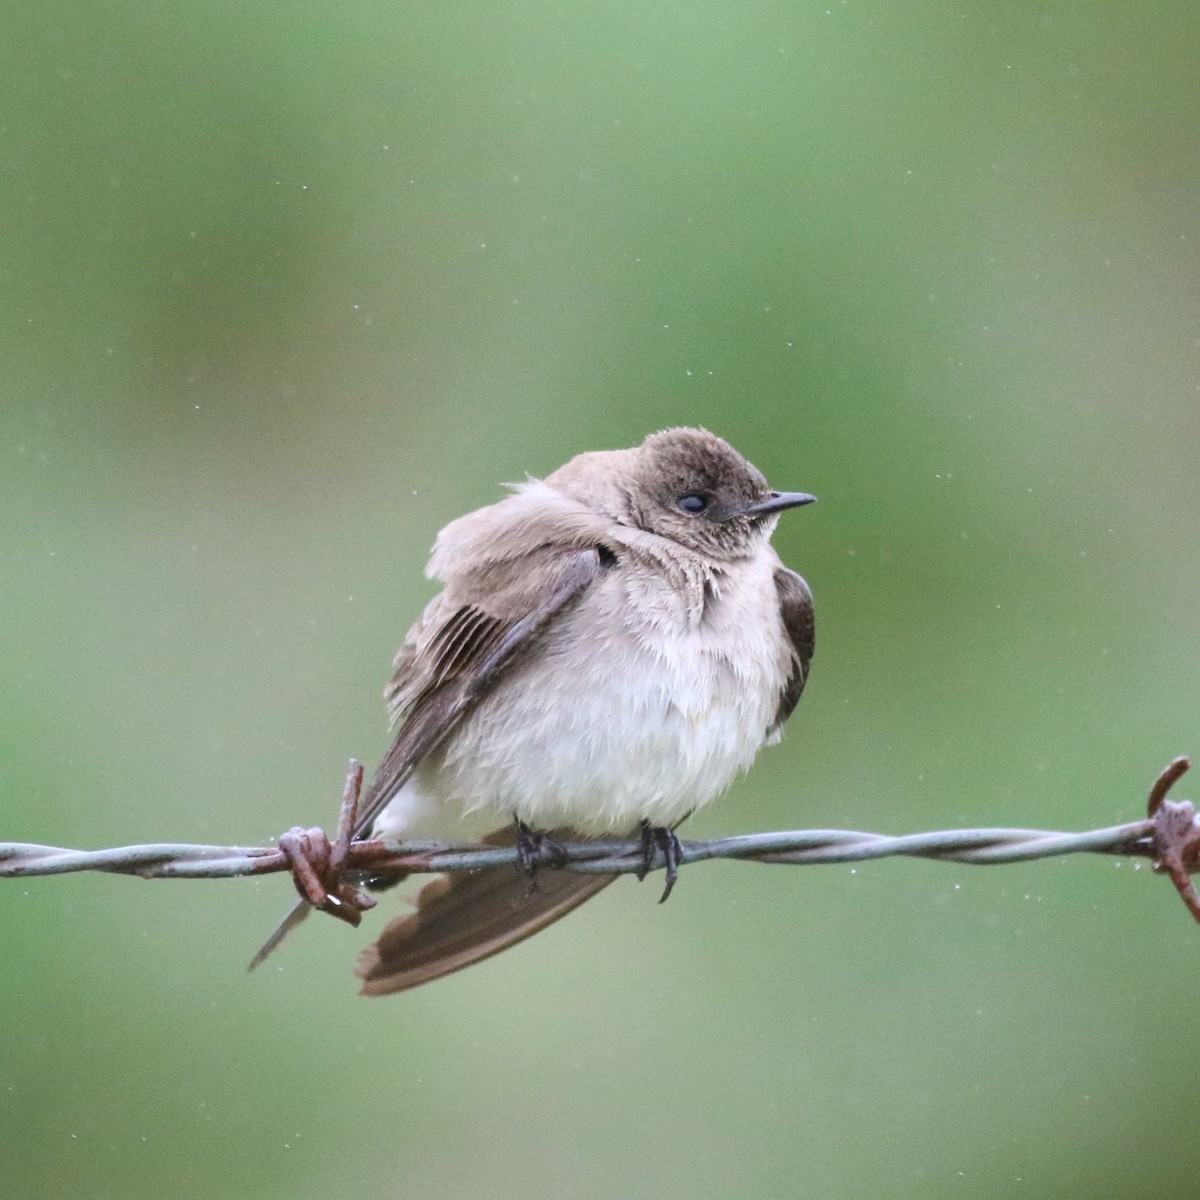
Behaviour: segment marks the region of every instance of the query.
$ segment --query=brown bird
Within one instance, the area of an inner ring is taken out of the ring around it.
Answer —
[[[407,635],[385,694],[396,736],[362,802],[358,830],[379,838],[481,840],[535,847],[539,839],[642,835],[648,861],[657,846],[665,852],[673,883],[676,825],[723,792],[763,745],[776,742],[806,683],[815,638],[811,594],[802,577],[784,566],[768,542],[781,511],[813,501],[809,494],[773,491],[761,473],[726,442],[704,429],[676,428],[653,434],[636,448],[580,454],[548,477],[518,485],[507,498],[451,522],[438,536],[426,573],[445,585]],[[544,870],[533,888],[519,871],[497,867],[439,877],[419,891],[415,910],[392,921],[357,965],[367,995],[402,991],[483,959],[538,931],[607,886],[615,876]],[[259,962],[308,908],[302,904],[260,953]]]

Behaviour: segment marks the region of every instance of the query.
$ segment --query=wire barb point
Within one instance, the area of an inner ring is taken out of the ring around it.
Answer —
[[[349,860],[363,777],[363,765],[352,759],[344,788],[335,840],[332,845],[323,830],[294,827],[279,838],[278,845],[291,870],[293,881],[300,896],[315,908],[356,927],[361,923],[362,914],[378,903],[362,890],[343,880],[343,873]]]

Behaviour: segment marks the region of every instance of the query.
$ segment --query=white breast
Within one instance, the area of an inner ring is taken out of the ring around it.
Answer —
[[[617,568],[609,572],[551,632],[543,649],[505,679],[457,729],[440,752],[425,761],[375,825],[380,836],[477,837],[519,817],[534,829],[569,828],[587,836],[627,832],[641,820],[669,828],[720,794],[753,759],[772,725],[791,660],[773,580],[775,554],[767,548],[739,572],[709,577],[707,602],[693,590],[706,586],[701,578],[681,591]]]

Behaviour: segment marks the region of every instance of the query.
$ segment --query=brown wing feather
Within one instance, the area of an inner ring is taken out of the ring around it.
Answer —
[[[781,695],[774,726],[779,727],[788,719],[798,702],[806,684],[815,643],[815,627],[812,594],[805,580],[797,573],[781,566],[774,573],[775,582],[784,626],[792,647],[792,669]]]

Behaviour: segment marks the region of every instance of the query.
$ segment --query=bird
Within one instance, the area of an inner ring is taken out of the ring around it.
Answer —
[[[452,521],[438,535],[425,573],[443,585],[406,635],[384,695],[395,734],[358,809],[356,837],[472,841],[518,846],[528,872],[504,866],[437,876],[418,892],[413,910],[392,920],[356,964],[364,995],[403,992],[498,953],[559,919],[612,882],[616,875],[543,870],[529,880],[540,849],[566,839],[641,836],[646,866],[661,849],[674,884],[680,822],[721,795],[764,745],[776,743],[807,682],[814,649],[813,595],[802,577],[785,566],[769,542],[781,512],[815,501],[809,493],[779,491],[727,441],[703,428],[678,427],[655,432],[634,448],[581,453],[547,476],[511,486],[507,497]],[[254,960],[261,961],[310,908],[302,901]]]

